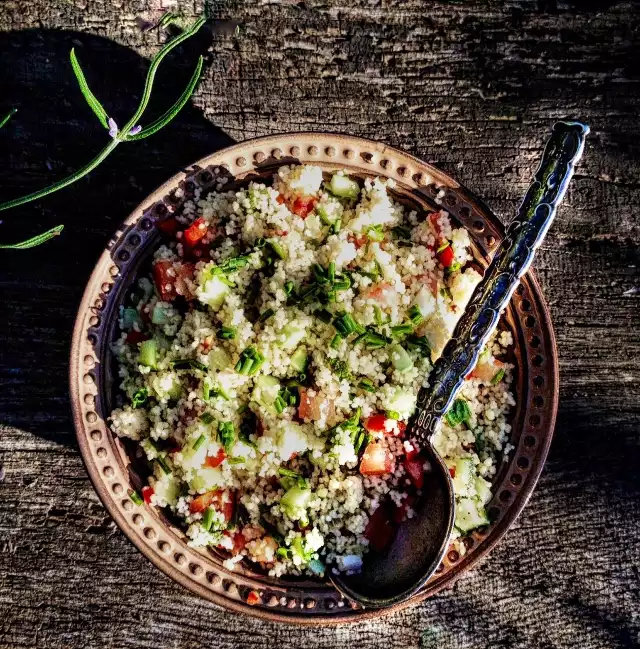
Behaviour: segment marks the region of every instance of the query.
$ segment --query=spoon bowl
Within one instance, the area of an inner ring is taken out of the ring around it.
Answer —
[[[349,575],[333,574],[331,578],[335,586],[346,596],[367,607],[375,608],[391,606],[409,598],[419,591],[439,566],[447,550],[454,521],[455,504],[453,487],[448,467],[429,443],[423,451],[425,471],[422,494],[414,506],[415,515],[401,524],[390,547],[384,553],[370,552],[366,555],[363,570],[357,574]]]

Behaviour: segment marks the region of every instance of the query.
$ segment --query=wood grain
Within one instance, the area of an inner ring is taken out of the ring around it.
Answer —
[[[40,202],[3,214],[1,241],[16,240],[63,221],[68,227],[62,237],[42,248],[0,256],[0,465],[0,647],[338,647],[565,648],[604,649],[640,646],[640,389],[640,124],[640,6],[634,2],[574,0],[430,2],[419,0],[226,0],[209,5],[218,27],[169,59],[152,106],[157,114],[173,101],[189,77],[197,51],[207,50],[206,73],[193,101],[169,129],[144,142],[121,147],[108,162],[76,186]],[[553,314],[561,357],[561,411],[550,459],[533,498],[513,530],[480,568],[432,600],[380,621],[334,629],[307,630],[232,615],[194,597],[166,579],[137,553],[106,515],[85,474],[70,423],[66,371],[71,328],[84,283],[110,233],[144,195],[184,165],[235,140],[278,131],[328,129],[377,138],[422,157],[455,176],[508,220],[527,185],[552,122],[563,117],[581,118],[593,127],[585,156],[536,265]],[[106,138],[78,93],[67,57],[74,45],[94,91],[120,124],[130,115],[159,35],[139,31],[135,17],[154,14],[153,3],[140,0],[4,0],[0,9],[0,114],[16,105],[20,111],[0,133],[1,200],[41,187],[89,160]],[[179,3],[188,16],[200,10],[199,3]],[[232,21],[242,24],[240,37],[232,37]]]

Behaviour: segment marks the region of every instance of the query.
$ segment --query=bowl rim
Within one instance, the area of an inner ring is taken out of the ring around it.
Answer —
[[[93,422],[88,419],[92,411],[86,408],[94,405],[81,398],[83,381],[86,385],[87,356],[80,358],[86,343],[89,315],[103,310],[96,299],[96,286],[101,286],[103,298],[110,290],[104,280],[107,267],[115,284],[121,276],[112,256],[115,245],[125,236],[131,236],[128,227],[139,223],[155,204],[197,171],[213,166],[225,166],[215,160],[236,158],[237,176],[261,169],[264,163],[277,164],[280,157],[255,154],[251,165],[246,159],[246,152],[257,148],[261,151],[282,142],[312,143],[304,157],[298,144],[290,148],[291,155],[302,163],[339,167],[356,167],[365,174],[395,177],[397,182],[406,183],[413,168],[418,172],[410,177],[423,176],[415,182],[417,188],[434,185],[439,189],[451,190],[464,197],[487,223],[494,237],[502,237],[504,229],[494,213],[478,198],[448,175],[413,155],[376,141],[339,133],[301,131],[252,138],[217,151],[199,160],[173,176],[145,198],[128,216],[102,252],[87,283],[74,325],[70,353],[69,376],[72,413],[82,459],[96,492],[110,515],[136,548],[159,569],[169,577],[191,591],[227,609],[273,621],[306,625],[326,625],[362,621],[394,612],[421,601],[448,586],[484,558],[502,538],[526,505],[534,490],[545,463],[553,436],[559,399],[558,388],[559,375],[557,345],[549,310],[534,272],[530,270],[522,281],[541,321],[540,328],[545,336],[546,370],[551,388],[550,400],[544,408],[547,418],[533,461],[515,498],[475,555],[461,561],[446,573],[446,578],[426,588],[408,601],[385,609],[350,609],[347,603],[340,612],[305,615],[293,610],[287,612],[255,606],[207,587],[206,580],[195,578],[168,561],[140,530],[135,530],[116,503],[115,483],[110,490],[104,467],[102,475],[95,459],[96,448],[89,436],[90,430],[102,427],[107,435],[111,435],[105,421]],[[374,156],[386,156],[393,164],[392,170],[347,159],[346,151],[363,148]],[[350,147],[343,152],[347,160],[342,165],[325,159],[338,156],[334,148],[338,145]],[[310,151],[324,145],[326,155],[318,151],[313,156]],[[94,386],[95,398],[101,396]],[[127,490],[118,499],[126,498]],[[298,157],[292,154],[298,147]],[[302,598],[299,605],[304,613]],[[279,164],[286,164],[288,157]],[[509,461],[515,461],[515,453]]]

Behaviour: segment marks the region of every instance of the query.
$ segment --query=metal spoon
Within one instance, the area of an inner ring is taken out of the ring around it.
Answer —
[[[585,138],[589,131],[589,127],[578,122],[558,122],[554,126],[539,167],[515,218],[508,227],[506,235],[468,304],[441,356],[435,363],[429,379],[430,387],[420,389],[416,409],[408,424],[406,436],[419,442],[426,460],[423,493],[414,517],[401,525],[390,548],[383,553],[369,552],[365,557],[361,573],[353,575],[332,574],[331,579],[338,590],[351,600],[366,608],[380,608],[397,604],[415,595],[426,583],[438,567],[447,549],[455,517],[455,503],[453,487],[448,468],[432,447],[431,438],[462,384],[465,377],[475,366],[480,352],[497,324],[500,314],[508,303],[521,278],[530,266],[536,249],[545,237],[583,151]]]

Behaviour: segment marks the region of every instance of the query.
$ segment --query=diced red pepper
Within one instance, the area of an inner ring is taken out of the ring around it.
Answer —
[[[408,494],[403,497],[400,505],[395,507],[392,518],[395,523],[401,523],[407,519],[407,509],[412,508],[416,501],[416,497],[412,494]]]
[[[151,504],[151,499],[154,494],[154,489],[150,486],[146,486],[142,488],[142,495],[143,499],[146,504]]]
[[[150,336],[146,333],[133,330],[126,335],[125,342],[129,344],[137,344],[144,341],[149,339]]]
[[[443,267],[447,268],[453,265],[455,260],[455,256],[451,245],[448,243],[447,247],[437,252],[437,257]]]
[[[455,466],[449,468],[449,471],[451,478],[455,478],[456,474],[456,468]]]
[[[190,505],[190,509],[191,513],[200,513],[205,511],[209,506],[213,506],[216,510],[222,513],[227,522],[231,520],[233,516],[235,505],[233,494],[232,493],[227,501],[224,490],[212,490],[195,498]]]
[[[164,235],[169,238],[174,238],[180,227],[178,222],[174,216],[169,216],[169,217],[155,222],[156,228]]]
[[[367,446],[365,450],[361,461],[359,470],[362,475],[384,475],[392,472],[394,467],[393,457],[390,451],[380,443],[376,442],[370,442]]]
[[[398,431],[398,436],[402,436],[405,433],[407,425],[404,421],[398,420],[396,424]]]
[[[291,211],[302,218],[306,218],[312,210],[317,200],[316,198],[308,196],[302,196],[295,199],[291,208]]]
[[[384,551],[391,543],[395,533],[395,529],[391,523],[387,506],[381,504],[373,513],[370,517],[364,531],[364,535],[369,541],[371,547],[378,552]]]
[[[200,217],[195,220],[184,232],[183,239],[184,246],[192,247],[196,245],[207,233],[208,228],[207,223],[204,218]]]
[[[155,285],[158,293],[162,301],[173,301],[177,296],[175,288],[175,270],[173,270],[174,262],[167,260],[158,260],[153,265],[153,276]]]
[[[367,243],[367,237],[363,235],[358,237],[352,234],[349,234],[347,238],[349,242],[353,243],[357,249],[359,249]]]
[[[285,197],[280,194],[279,193],[276,199],[277,203],[282,204],[286,203],[285,202]]]
[[[247,542],[244,536],[241,531],[236,531],[233,535],[233,546],[232,553],[237,554],[241,552],[244,548]]]
[[[424,460],[418,457],[413,458],[405,458],[404,463],[405,468],[413,484],[418,489],[422,489],[424,482]]]
[[[215,468],[219,466],[226,458],[226,454],[223,448],[220,448],[215,456],[207,456],[203,465],[210,468]]]

